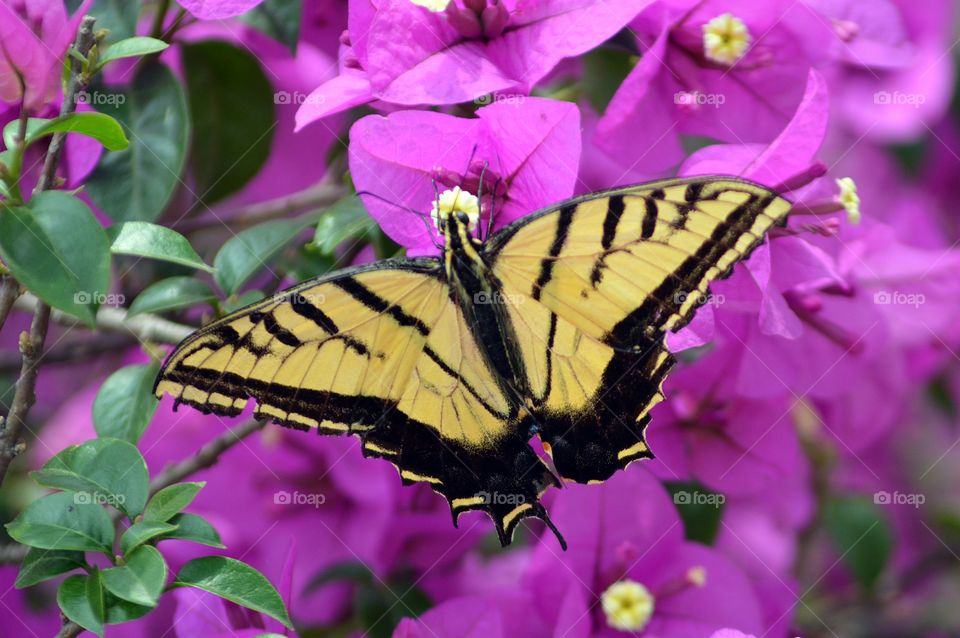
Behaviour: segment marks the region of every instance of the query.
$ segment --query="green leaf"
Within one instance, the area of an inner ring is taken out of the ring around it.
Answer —
[[[253,27],[287,46],[292,56],[296,54],[299,37],[302,8],[302,0],[267,0],[255,8],[241,15],[240,19]]]
[[[98,504],[84,503],[75,493],[61,492],[43,497],[27,506],[6,528],[13,539],[28,546],[49,549],[106,552],[111,550],[114,537],[114,528],[111,520],[105,509]]]
[[[259,290],[249,290],[237,295],[232,295],[225,300],[220,307],[223,314],[229,314],[247,306],[257,302],[265,298],[265,294]]]
[[[309,593],[330,583],[341,581],[347,581],[354,584],[363,585],[373,585],[373,575],[367,566],[360,562],[354,561],[342,561],[333,563],[313,576],[304,589],[304,593]]]
[[[226,294],[233,294],[252,276],[264,267],[272,259],[308,225],[301,220],[273,220],[249,228],[236,235],[226,242],[214,258],[215,279]]]
[[[125,254],[161,260],[211,272],[214,270],[204,262],[183,235],[166,227],[144,221],[131,221],[109,227],[106,231],[112,242],[111,251],[115,254]]]
[[[106,104],[110,105],[132,141],[126,150],[105,152],[87,181],[86,190],[97,206],[115,221],[141,220],[152,221],[161,214],[180,181],[188,145],[190,125],[185,96],[181,84],[166,66],[152,62],[141,70],[131,87],[124,89],[103,88]]]
[[[872,590],[889,561],[893,548],[893,534],[890,525],[877,506],[865,498],[857,497],[843,497],[830,500],[826,506],[825,519],[827,531],[835,547],[861,587],[866,590]]]
[[[724,495],[711,491],[697,481],[681,482],[672,482],[665,482],[665,486],[671,494],[675,505],[683,521],[686,539],[708,545],[712,545],[719,530],[723,512],[725,499]]]
[[[202,141],[193,146],[191,158],[197,198],[207,203],[219,200],[239,190],[259,171],[268,157],[276,121],[273,89],[257,58],[247,51],[226,42],[210,40],[181,46],[192,120],[197,131],[202,131]]]
[[[109,29],[108,41],[115,41],[134,35],[140,11],[140,3],[127,0],[95,0],[86,13],[97,18],[96,29]],[[66,0],[68,11],[72,14],[76,12],[84,0]]]
[[[44,486],[76,492],[81,503],[85,500],[91,503],[106,503],[118,509],[131,518],[141,513],[147,500],[149,477],[144,459],[135,446],[126,441],[114,438],[101,438],[88,441],[80,445],[69,446],[48,461],[42,469],[31,473],[33,479]]]
[[[217,548],[225,548],[215,528],[208,522],[198,515],[187,513],[180,513],[169,520],[169,524],[176,525],[177,529],[161,536],[159,540],[185,540]]]
[[[109,252],[105,254],[106,236],[89,209],[79,200],[63,192],[48,192],[36,195],[31,202],[31,208],[15,207],[0,209],[0,257],[16,278],[32,292],[50,305],[79,318],[92,328],[95,320],[95,303],[105,295],[109,285]]]
[[[108,63],[115,60],[126,58],[142,56],[160,52],[166,49],[169,45],[164,41],[150,37],[140,36],[135,36],[118,41],[107,48],[106,52],[101,55],[99,61],[98,70]]]
[[[287,627],[293,628],[282,598],[271,583],[256,569],[237,560],[221,556],[210,556],[191,560],[182,567],[173,586],[190,586],[209,592],[242,606],[265,614],[277,620]]]
[[[216,301],[217,297],[207,284],[192,277],[172,277],[158,281],[145,289],[139,294],[129,308],[127,315],[129,317],[142,313],[156,313],[178,309],[195,305],[201,303],[210,303]]]
[[[116,597],[107,592],[106,597],[106,624],[119,624],[135,620],[145,615],[151,611],[154,607],[134,604]]]
[[[129,141],[118,121],[109,115],[93,112],[75,112],[49,121],[28,134],[28,144],[32,143],[41,138],[58,132],[69,133],[78,133],[97,140],[108,150],[117,151],[125,149],[129,146]]]
[[[354,606],[360,617],[364,635],[370,638],[390,638],[395,628],[402,618],[412,616],[417,617],[431,607],[431,602],[424,592],[418,588],[411,582],[397,582],[388,587],[378,585],[357,588],[354,598]],[[395,592],[402,592],[399,596]]]
[[[354,194],[338,201],[322,214],[317,224],[313,244],[323,253],[330,255],[345,241],[352,238],[365,238],[369,241],[376,226],[376,222],[370,216],[359,197]]]
[[[6,149],[10,150],[15,148],[20,130],[20,119],[13,119],[3,127],[2,138]],[[27,124],[26,139],[30,140],[31,136],[38,130],[48,124],[51,120],[44,118],[28,118]]]
[[[59,606],[65,616],[78,625],[102,637],[106,615],[104,594],[99,571],[95,569],[91,575],[76,575],[70,576],[63,581],[58,589],[57,600]]]
[[[79,568],[83,568],[86,563],[84,553],[80,551],[33,548],[30,548],[20,566],[14,586],[19,589],[25,588],[61,575]]]
[[[153,394],[153,383],[159,371],[159,364],[154,362],[149,364],[127,366],[118,370],[109,376],[98,392],[93,405],[93,423],[99,437],[112,437],[136,444],[149,424],[160,402]]]
[[[168,569],[166,563],[158,550],[150,545],[141,545],[131,554],[125,557],[124,565],[103,570],[102,575],[103,584],[108,591],[119,598],[136,604],[153,607],[157,604],[167,578]]]
[[[125,531],[121,537],[121,549],[124,554],[128,554],[141,545],[159,536],[172,532],[176,530],[176,526],[162,522],[150,521],[142,521],[132,525]]]
[[[144,521],[167,521],[187,507],[194,499],[197,494],[204,486],[205,482],[186,482],[172,485],[158,491],[149,501],[143,515]]]

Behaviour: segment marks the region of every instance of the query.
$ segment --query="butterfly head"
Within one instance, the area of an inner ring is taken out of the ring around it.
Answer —
[[[431,212],[431,218],[438,231],[444,236],[447,246],[451,245],[451,239],[455,237],[463,242],[467,242],[476,231],[480,215],[480,206],[478,198],[470,192],[456,186],[440,193],[434,202]]]

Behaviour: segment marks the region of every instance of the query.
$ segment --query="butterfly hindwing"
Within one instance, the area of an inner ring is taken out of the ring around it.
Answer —
[[[683,327],[706,296],[710,282],[729,273],[731,266],[759,244],[770,227],[783,221],[791,204],[764,187],[730,178],[694,178],[663,181],[577,198],[507,227],[492,238],[487,248],[495,274],[503,284],[505,298],[523,300],[513,315],[519,341],[526,340],[527,376],[546,389],[546,396],[534,397],[533,416],[562,476],[581,482],[602,480],[635,459],[651,456],[642,435],[652,407],[662,399],[661,385],[674,360],[664,346],[665,332]]]

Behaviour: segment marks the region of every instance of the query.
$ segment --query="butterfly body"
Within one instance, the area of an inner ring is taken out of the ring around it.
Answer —
[[[539,496],[559,479],[531,445],[534,434],[542,442],[561,478],[582,482],[602,481],[634,460],[652,457],[643,433],[673,360],[664,343],[666,332],[683,327],[706,296],[707,286],[758,245],[769,228],[784,221],[790,204],[764,187],[732,178],[708,177],[655,182],[571,199],[512,223],[481,242],[473,235],[469,217],[455,213],[440,217],[444,251],[439,257],[387,261],[334,273],[300,285],[222,319],[198,331],[175,350],[159,375],[156,391],[208,412],[237,415],[251,397],[257,401],[257,415],[294,428],[359,436],[365,454],[392,461],[405,483],[425,482],[448,498],[455,521],[461,512],[480,508],[490,514],[505,545],[523,517],[536,516],[551,524]]]

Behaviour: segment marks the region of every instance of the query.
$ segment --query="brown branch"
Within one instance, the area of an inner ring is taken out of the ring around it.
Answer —
[[[349,193],[343,185],[332,183],[326,179],[298,192],[270,200],[242,207],[231,213],[218,216],[208,215],[202,217],[185,219],[175,226],[178,231],[185,234],[204,230],[226,224],[235,232],[271,219],[284,218],[305,210],[329,206]]]
[[[12,461],[23,449],[21,438],[27,415],[35,402],[35,388],[39,364],[52,310],[44,302],[38,302],[34,310],[30,331],[20,335],[20,351],[23,357],[20,376],[16,382],[14,399],[5,422],[2,426],[0,446],[0,485],[4,479]],[[53,184],[66,134],[57,132],[53,137],[45,157],[43,171],[34,192],[46,190]],[[83,72],[83,66],[80,60],[72,59],[70,80],[67,85],[60,112],[63,116],[76,111],[75,97],[78,90],[86,85],[87,79]],[[89,16],[84,16],[77,34],[74,46],[81,56],[86,57],[95,42],[93,30],[96,18]]]
[[[167,467],[150,482],[150,493],[152,494],[168,486],[181,481],[199,471],[214,466],[223,453],[241,441],[264,427],[265,421],[251,420],[227,431],[203,446],[194,456]]]
[[[178,344],[197,328],[171,321],[153,314],[145,313],[128,318],[127,311],[121,308],[103,306],[98,311],[95,322],[95,329],[131,335],[141,342]],[[78,319],[69,314],[53,309],[51,317],[53,322],[70,328],[85,327]],[[18,310],[33,311],[37,305],[42,303],[33,294],[25,293],[13,306]]]
[[[72,364],[85,362],[91,358],[106,352],[122,352],[137,341],[134,335],[106,333],[94,335],[86,334],[78,334],[77,338],[69,340],[65,339],[58,347],[49,349],[44,353],[43,362],[45,367],[58,364]],[[20,357],[18,353],[11,351],[0,351],[0,376],[14,373],[20,368]],[[51,315],[51,321],[55,320]]]
[[[8,275],[4,275],[0,277],[0,329],[1,331],[9,314],[20,292],[18,282]]]

